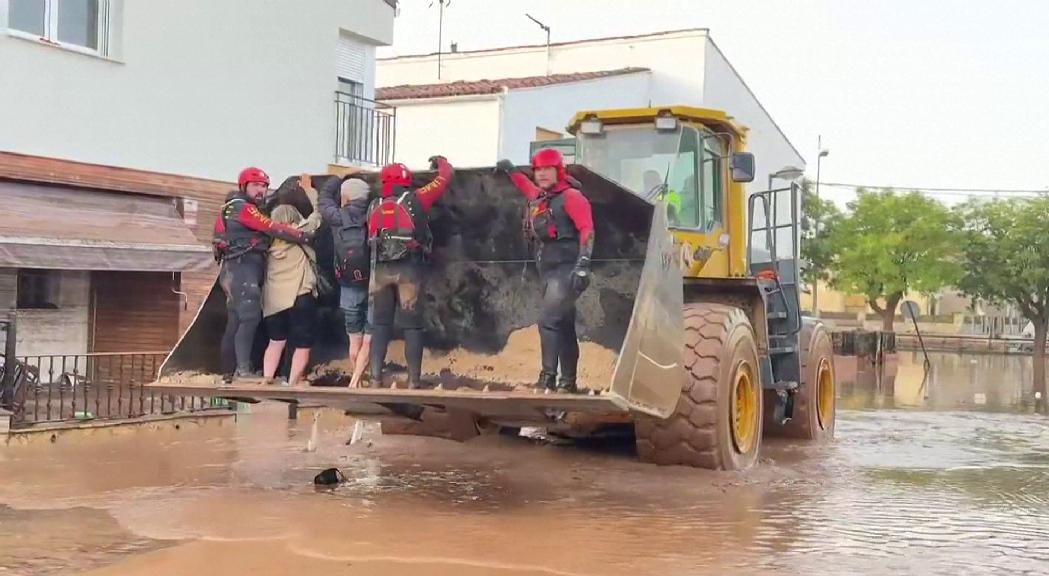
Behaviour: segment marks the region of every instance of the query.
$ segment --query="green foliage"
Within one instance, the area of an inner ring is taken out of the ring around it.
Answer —
[[[1031,322],[1045,324],[1049,303],[1049,198],[1040,198],[991,202],[971,201],[958,207],[964,271],[957,286],[969,296],[996,303],[1013,302]]]
[[[832,285],[847,292],[865,295],[872,308],[891,317],[900,298],[909,291],[934,292],[955,282],[961,274],[958,258],[958,244],[956,240],[956,216],[942,204],[917,192],[899,193],[892,190],[877,191],[858,189],[856,199],[849,203],[849,214],[836,222],[830,231],[829,242],[834,248]]]
[[[831,200],[817,199],[814,190],[814,183],[806,178],[801,185],[801,218],[800,222],[801,242],[800,250],[802,260],[808,264],[802,271],[802,280],[811,286],[817,279],[826,281],[830,279],[830,268],[834,259],[834,248],[830,240],[831,232],[842,217],[841,212]]]

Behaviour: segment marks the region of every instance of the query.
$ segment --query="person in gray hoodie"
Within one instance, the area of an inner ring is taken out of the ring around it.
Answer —
[[[354,369],[349,387],[359,387],[361,379],[368,365],[371,345],[370,324],[368,310],[370,270],[371,257],[368,242],[367,222],[369,209],[369,185],[361,179],[332,177],[322,187],[318,196],[318,209],[323,220],[332,230],[334,245],[336,275],[340,285],[340,307],[343,312],[346,332],[349,338],[349,360]]]

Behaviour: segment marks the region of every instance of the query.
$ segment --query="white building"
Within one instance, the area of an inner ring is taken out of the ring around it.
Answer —
[[[427,157],[439,151],[461,165],[486,165],[504,156],[518,163],[527,163],[530,141],[563,138],[564,128],[576,110],[600,108],[682,104],[725,110],[749,129],[748,149],[756,155],[758,177],[750,186],[751,191],[767,187],[766,175],[788,166],[804,168],[804,160],[725,57],[704,28],[627,37],[608,38],[550,44],[442,54],[440,81],[436,54],[379,59],[377,65],[377,99],[396,105],[398,116],[396,158],[412,166],[423,166]]]
[[[311,0],[308,10],[297,2],[258,2],[251,0],[0,0],[0,127],[0,150],[226,181],[245,165],[258,164],[276,177],[309,171],[322,172],[335,157],[336,129],[333,101],[340,86],[352,86],[357,96],[371,98],[374,91],[374,48],[392,43],[394,8],[385,0]],[[340,75],[353,83],[340,82]]]
[[[394,0],[312,0],[308,3],[237,0],[0,0],[0,215],[0,317],[17,310],[19,355],[162,350],[173,343],[213,284],[215,270],[209,246],[217,211],[241,168],[254,164],[268,171],[275,184],[303,172],[324,173],[332,163],[378,165],[391,160],[393,115],[373,105],[375,47],[392,43]]]

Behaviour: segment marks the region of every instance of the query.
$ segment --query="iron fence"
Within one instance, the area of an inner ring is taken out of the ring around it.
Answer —
[[[166,352],[134,352],[130,353],[101,353],[17,356],[14,365],[13,389],[9,395],[8,406],[12,413],[12,427],[17,428],[43,423],[100,420],[117,420],[225,408],[227,401],[200,396],[181,396],[159,393],[144,386],[155,380]]]
[[[396,108],[352,94],[336,91],[335,96],[336,148],[335,155],[337,163],[347,163],[380,166],[393,162],[395,146]]]

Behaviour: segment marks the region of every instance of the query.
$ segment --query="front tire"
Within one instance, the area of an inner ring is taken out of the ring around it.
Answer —
[[[682,359],[687,375],[675,410],[669,418],[640,417],[635,423],[635,436],[638,453],[641,461],[664,465],[682,465],[721,470],[739,470],[748,468],[756,462],[761,444],[763,413],[759,364],[753,328],[742,309],[715,303],[695,303],[684,306],[685,342]]]

